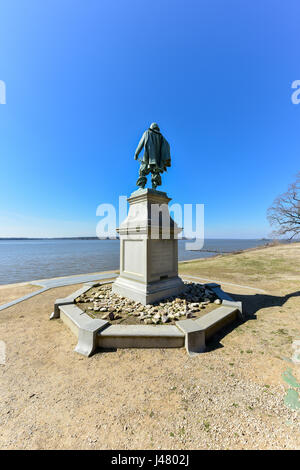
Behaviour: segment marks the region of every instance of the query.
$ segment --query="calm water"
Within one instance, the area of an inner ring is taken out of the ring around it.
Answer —
[[[47,278],[117,269],[119,268],[119,240],[113,240],[0,240],[0,284],[4,284],[28,281]],[[245,249],[265,244],[265,241],[253,240],[208,239],[205,243],[204,250],[216,250],[223,252]],[[210,252],[189,251],[185,250],[185,240],[179,240],[179,261],[212,256],[216,253]]]

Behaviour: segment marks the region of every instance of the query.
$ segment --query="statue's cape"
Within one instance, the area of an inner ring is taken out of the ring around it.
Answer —
[[[167,140],[162,136],[161,152],[161,156],[160,167],[165,170],[169,167],[171,166],[171,159],[170,150],[170,146]]]
[[[144,151],[143,162],[150,165],[154,165],[162,171],[165,171],[171,164],[170,145],[160,132],[155,131],[151,130],[147,130],[144,134]]]

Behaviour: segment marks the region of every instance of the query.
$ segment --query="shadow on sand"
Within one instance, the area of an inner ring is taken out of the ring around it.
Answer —
[[[290,293],[284,296],[276,296],[264,294],[246,295],[239,294],[235,294],[227,292],[234,300],[243,302],[243,310],[245,317],[244,321],[238,320],[225,327],[217,333],[208,341],[206,351],[207,352],[224,347],[220,342],[223,338],[231,332],[238,326],[250,320],[253,320],[257,318],[256,314],[259,310],[263,308],[278,307],[282,307],[290,298],[295,297],[300,297],[300,291],[295,291],[297,292]]]
[[[282,307],[291,297],[300,297],[300,291],[295,291],[297,292],[290,293],[284,296],[276,296],[264,294],[247,295],[235,294],[228,293],[235,300],[243,302],[243,309],[245,313],[246,317],[250,317],[251,319],[256,318],[256,312],[263,308],[276,307]]]

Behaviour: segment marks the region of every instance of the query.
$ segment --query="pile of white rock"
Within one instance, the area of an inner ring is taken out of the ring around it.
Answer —
[[[210,303],[221,304],[221,300],[217,298],[215,293],[208,286],[191,282],[185,282],[185,291],[176,297],[170,297],[152,305],[144,305],[113,293],[112,294],[111,285],[100,285],[92,294],[88,291],[76,299],[76,303],[91,303],[94,305],[87,307],[91,312],[102,313],[101,318],[113,321],[132,315],[145,324],[163,324],[176,321],[180,319],[190,318],[196,315]]]

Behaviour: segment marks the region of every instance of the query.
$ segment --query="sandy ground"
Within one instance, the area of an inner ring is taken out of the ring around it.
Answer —
[[[226,290],[245,301],[250,318],[247,322],[224,332],[210,344],[207,352],[190,359],[184,349],[164,350],[124,350],[96,354],[90,358],[85,358],[73,352],[77,340],[60,320],[48,321],[56,297],[63,297],[76,290],[80,285],[53,289],[0,312],[0,339],[6,343],[7,359],[5,365],[0,365],[0,449],[249,449],[300,449],[300,433],[299,412],[290,410],[283,402],[288,387],[281,375],[289,368],[300,383],[300,367],[290,362],[293,339],[300,339],[300,312],[299,281],[288,278],[279,295],[275,288],[266,295],[223,285]]]
[[[36,286],[31,285],[27,283],[20,283],[18,284],[13,284],[0,286],[0,306],[4,304],[24,296],[28,294],[39,290],[43,288],[42,287]]]

